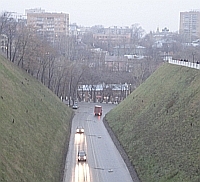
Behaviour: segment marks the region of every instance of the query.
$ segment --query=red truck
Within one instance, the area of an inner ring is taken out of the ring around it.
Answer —
[[[102,106],[96,105],[95,104],[94,111],[94,115],[97,116],[95,115],[100,116],[102,115]]]

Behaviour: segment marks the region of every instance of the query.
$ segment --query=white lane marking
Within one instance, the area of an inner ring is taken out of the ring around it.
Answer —
[[[95,153],[94,146],[92,139],[92,137],[89,137],[89,138],[91,145],[92,153],[94,161],[94,165],[97,166],[97,161]],[[88,120],[89,121],[87,118],[86,122],[87,120],[86,124],[87,123],[89,134],[91,134],[91,130],[89,124]],[[99,182],[99,174],[97,171],[97,178]],[[89,117],[89,116],[88,115],[88,117]]]

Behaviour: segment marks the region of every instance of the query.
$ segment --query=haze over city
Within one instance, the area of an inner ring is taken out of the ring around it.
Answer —
[[[117,26],[130,26],[133,24],[139,24],[147,33],[150,31],[155,31],[158,27],[161,29],[167,27],[171,31],[178,31],[179,25],[180,12],[200,9],[200,1],[194,0],[170,0],[166,1],[154,0],[151,1],[147,0],[112,0],[108,1],[104,0],[69,0],[65,1],[59,0],[50,2],[46,0],[42,1],[38,0],[33,1],[27,0],[17,0],[17,4],[15,0],[0,0],[0,12],[6,11],[19,13],[20,14],[25,14],[25,10],[28,9],[39,8],[43,9],[47,12],[59,12],[68,13],[70,16],[70,23],[77,23],[78,25],[85,26],[103,25],[104,27]]]

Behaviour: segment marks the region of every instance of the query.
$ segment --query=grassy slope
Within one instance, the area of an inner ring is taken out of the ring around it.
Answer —
[[[21,70],[19,69],[8,61],[0,57],[0,181],[9,181],[16,182],[20,181],[47,182],[51,182],[59,181],[61,177],[61,166],[63,158],[66,139],[69,139],[70,126],[70,122],[72,111],[63,104],[60,101],[54,94],[40,83]]]
[[[117,107],[107,114],[106,118],[109,124],[116,134],[127,153],[131,161],[134,165],[139,176],[142,182],[177,182],[181,181],[188,182],[200,182],[200,120],[200,71],[194,69],[168,64],[166,63],[161,67],[144,83],[138,88],[125,100],[117,106]]]

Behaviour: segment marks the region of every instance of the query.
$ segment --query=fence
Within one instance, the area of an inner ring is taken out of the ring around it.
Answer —
[[[185,61],[175,60],[170,59],[170,60],[167,61],[171,64],[174,64],[188,67],[198,69],[200,69],[200,64],[196,63],[189,62]]]

